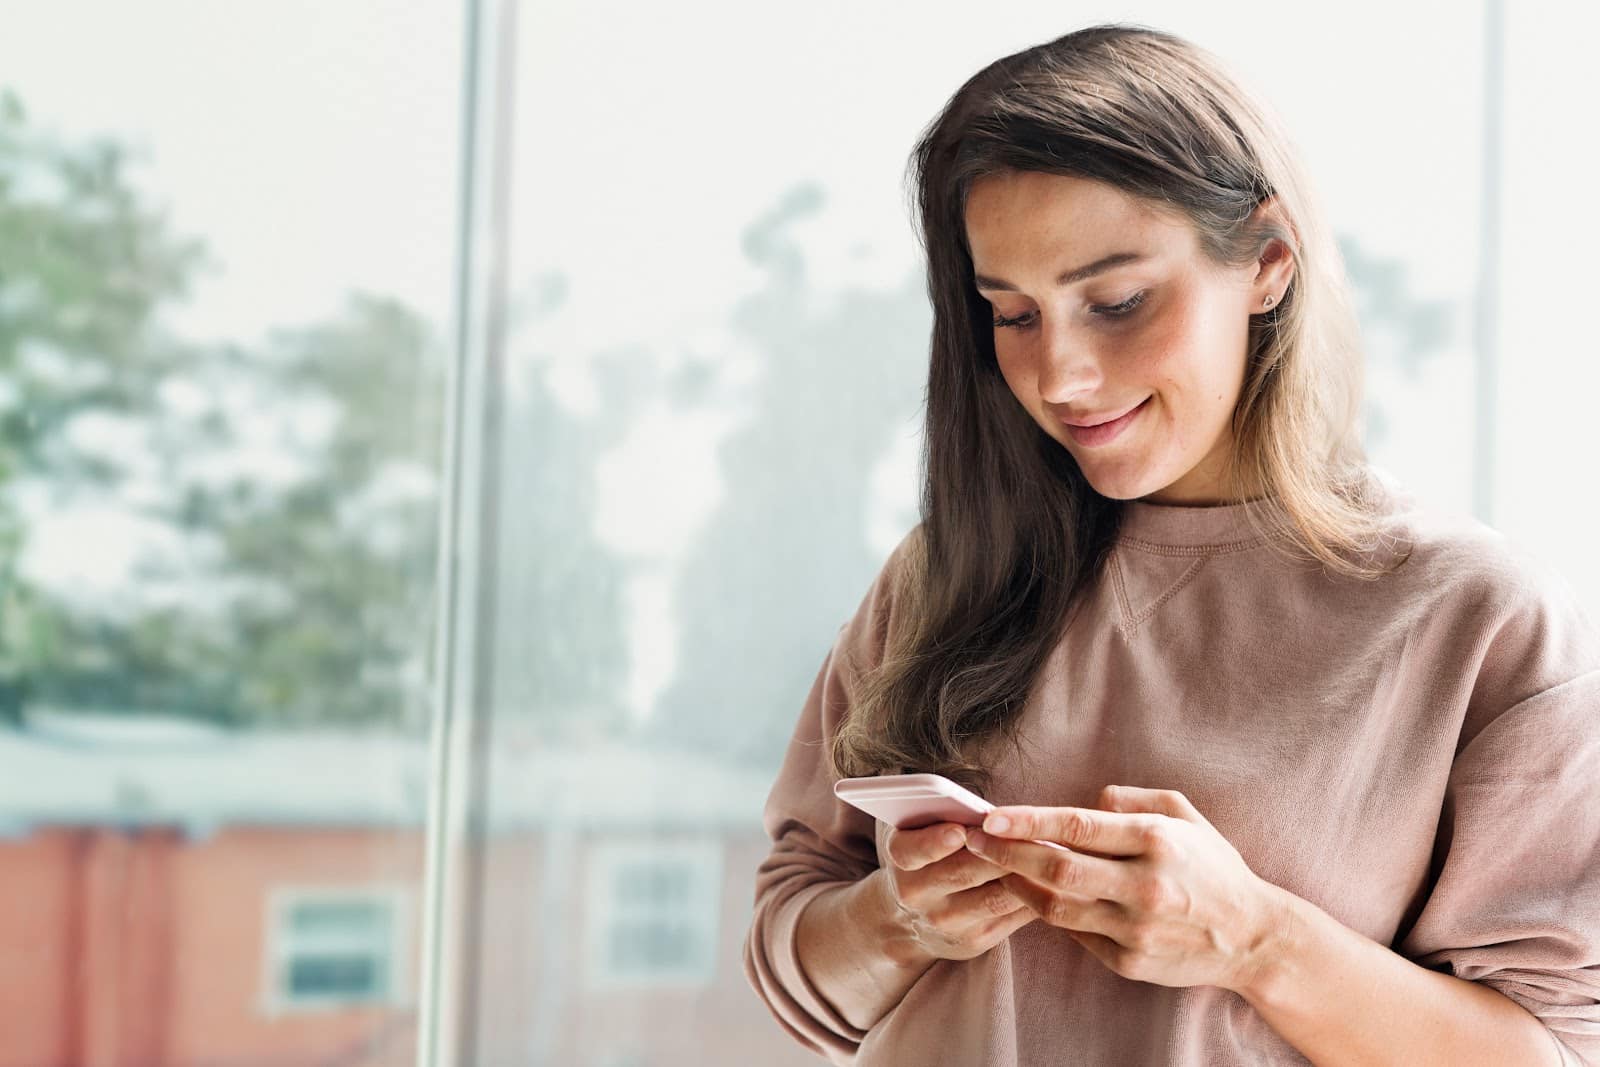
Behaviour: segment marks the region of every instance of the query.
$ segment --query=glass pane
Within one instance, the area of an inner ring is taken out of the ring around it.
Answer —
[[[904,165],[919,132],[961,82],[990,60],[1087,24],[1093,13],[1051,2],[1007,4],[1003,21],[974,18],[970,5],[921,3],[914,48],[898,7],[828,4],[774,13],[753,5],[637,5],[627,12],[568,0],[527,8],[518,24],[508,307],[494,557],[484,563],[495,591],[484,714],[494,750],[484,823],[489,835],[475,959],[477,997],[467,1021],[475,1063],[815,1064],[750,992],[740,960],[757,866],[768,853],[761,806],[822,660],[891,549],[915,521],[930,321],[922,251],[905,209]],[[1477,261],[1477,183],[1481,45],[1477,9],[1422,9],[1370,2],[1265,19],[1252,6],[1157,2],[1142,6],[1139,20],[1183,34],[1218,53],[1285,116],[1304,152],[1347,260],[1368,342],[1368,442],[1374,458],[1429,501],[1461,511],[1470,505],[1472,479],[1471,312]],[[584,856],[617,837],[668,840],[687,829],[716,843],[695,865],[722,899],[709,978],[671,986],[571,984],[571,974],[660,963],[677,944],[661,925],[617,919],[610,939],[577,937],[594,912],[662,892],[645,874],[609,898],[584,883]]]
[[[77,1063],[347,1063],[409,1065],[414,1061],[441,450],[458,151],[461,15],[457,5],[211,5],[165,0],[128,7],[70,0],[10,9],[0,36],[0,774],[0,1020],[0,1067]],[[294,998],[360,1000],[362,1004],[299,1014]],[[283,902],[310,889],[332,898],[284,912]]]
[[[618,905],[636,907],[657,907],[668,909],[684,901],[690,891],[692,871],[683,867],[649,863],[625,865],[614,870],[614,891]]]
[[[656,922],[628,922],[614,924],[611,931],[611,966],[620,971],[634,971],[646,975],[655,972],[680,970],[695,963],[694,942],[695,931],[687,925]]]
[[[389,907],[381,902],[352,900],[337,901],[298,902],[293,906],[290,921],[291,929],[295,934],[312,936],[330,934],[371,939],[386,937],[390,927]]]
[[[1531,549],[1568,581],[1590,615],[1600,620],[1600,554],[1593,549],[1600,507],[1590,487],[1595,455],[1594,398],[1600,394],[1600,343],[1575,312],[1592,305],[1595,276],[1593,250],[1600,245],[1600,220],[1593,212],[1565,210],[1565,192],[1552,200],[1551,189],[1566,189],[1565,176],[1592,173],[1600,160],[1595,138],[1561,136],[1562,128],[1584,121],[1594,97],[1592,56],[1586,45],[1600,29],[1600,9],[1585,4],[1569,11],[1548,0],[1524,4],[1504,3],[1504,140],[1499,158],[1501,189],[1501,254],[1496,273],[1503,296],[1495,331],[1499,358],[1493,409],[1496,421],[1492,521],[1516,542]],[[1560,34],[1541,31],[1558,15],[1562,20]]]
[[[294,997],[334,997],[353,1000],[378,998],[383,992],[380,982],[380,961],[371,957],[349,956],[300,956],[291,961],[289,972],[289,994]]]

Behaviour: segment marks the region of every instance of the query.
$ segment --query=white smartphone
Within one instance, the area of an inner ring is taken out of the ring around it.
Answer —
[[[837,797],[899,830],[917,829],[942,822],[950,822],[973,827],[981,826],[985,815],[996,808],[993,804],[944,776],[930,773],[871,776],[839,779],[833,787]],[[1035,841],[1039,844],[1065,851],[1071,851],[1057,842]]]
[[[985,815],[994,808],[992,804],[953,781],[940,775],[928,773],[843,778],[834,784],[835,796],[900,830],[916,829],[941,822],[952,822],[968,826],[980,826]]]

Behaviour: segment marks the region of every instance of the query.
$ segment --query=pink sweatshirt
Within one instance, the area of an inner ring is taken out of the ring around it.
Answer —
[[[1118,544],[1037,682],[1021,718],[1029,759],[1001,756],[986,797],[997,804],[1093,806],[1106,783],[1180,790],[1240,852],[1253,871],[1416,963],[1496,988],[1542,1020],[1567,1065],[1600,1063],[1600,637],[1565,585],[1480,523],[1419,512],[1406,494],[1386,491],[1392,529],[1415,547],[1407,563],[1374,583],[1331,577],[1283,558],[1250,530],[1241,505],[1194,508],[1128,502]],[[763,814],[774,847],[759,869],[744,968],[755,990],[789,1034],[838,1065],[1199,1065],[1309,1063],[1237,994],[1214,986],[1169,987],[1121,978],[1060,930],[1035,920],[976,960],[936,962],[870,1031],[851,1027],[810,983],[798,964],[793,936],[800,911],[824,888],[859,879],[883,862],[881,825],[833,797],[826,750],[864,671],[877,664],[895,617],[888,576],[905,556],[902,540],[823,660]]]

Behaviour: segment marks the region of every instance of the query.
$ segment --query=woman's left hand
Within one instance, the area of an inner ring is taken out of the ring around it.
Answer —
[[[970,850],[1013,873],[1002,880],[1046,922],[1062,928],[1116,973],[1129,979],[1176,987],[1211,985],[1242,992],[1280,947],[1283,926],[1293,914],[1286,903],[1287,892],[1255,875],[1235,848],[1178,791],[1109,785],[1100,795],[1102,809],[1012,806],[998,808],[986,817],[984,831],[968,830]],[[1072,852],[1033,843],[1040,840],[1059,842]]]

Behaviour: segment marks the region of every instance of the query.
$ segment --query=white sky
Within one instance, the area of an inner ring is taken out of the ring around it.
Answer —
[[[931,0],[916,5],[819,2],[796,8],[722,0],[696,4],[566,0],[521,8],[511,273],[514,294],[552,270],[569,278],[567,305],[513,337],[513,358],[553,354],[563,397],[580,411],[589,405],[583,357],[624,342],[743,358],[725,331],[728,309],[759,281],[740,251],[740,231],[797,181],[812,178],[828,191],[824,213],[800,228],[812,282],[823,290],[896,284],[920,262],[904,202],[903,165],[917,133],[962,80],[995,57],[1096,20],[1129,19],[1176,31],[1219,53],[1284,114],[1305,153],[1335,227],[1374,254],[1404,258],[1412,293],[1470,302],[1478,258],[1481,12],[1476,4],[1360,2],[1288,8],[1276,3],[1008,4],[1002,10]],[[459,127],[460,5],[294,0],[256,4],[155,0],[138,3],[0,0],[0,83],[17,89],[34,118],[72,141],[102,133],[143,146],[149,163],[136,173],[183,233],[203,236],[226,267],[170,322],[193,336],[250,338],[264,328],[326,317],[352,288],[397,295],[444,326],[450,317]],[[1500,525],[1553,556],[1600,608],[1600,566],[1588,560],[1594,507],[1574,484],[1593,455],[1587,407],[1600,382],[1592,335],[1579,336],[1566,309],[1584,307],[1596,229],[1578,184],[1550,182],[1549,173],[1592,174],[1594,151],[1571,133],[1587,126],[1594,11],[1541,0],[1514,6],[1511,33],[1502,436]],[[639,664],[655,664],[634,692],[642,710],[662,677],[672,626],[661,580],[717,500],[713,450],[731,420],[687,426],[664,409],[646,418],[602,468],[601,532],[649,568],[635,597],[655,618],[633,619]],[[1465,335],[1432,380],[1375,382],[1401,413],[1384,462],[1431,500],[1466,508],[1472,388]],[[667,514],[655,493],[666,454],[684,484]],[[904,486],[916,454],[906,448],[885,484]],[[899,529],[876,515],[872,534],[886,552]],[[642,527],[671,534],[646,544],[625,538]],[[1562,32],[1550,35],[1539,20],[1560,14]],[[910,502],[882,494],[889,515]],[[84,549],[56,539],[63,555]]]
[[[101,134],[142,149],[144,157],[133,172],[156,205],[165,205],[178,232],[205,239],[224,266],[223,274],[197,287],[192,303],[172,321],[188,335],[248,339],[264,327],[305,321],[331,314],[353,286],[390,293],[444,322],[448,314],[455,219],[461,23],[458,4],[288,0],[260,3],[159,0],[130,4],[100,0],[0,1],[0,83],[18,91],[33,122],[74,142]]]

